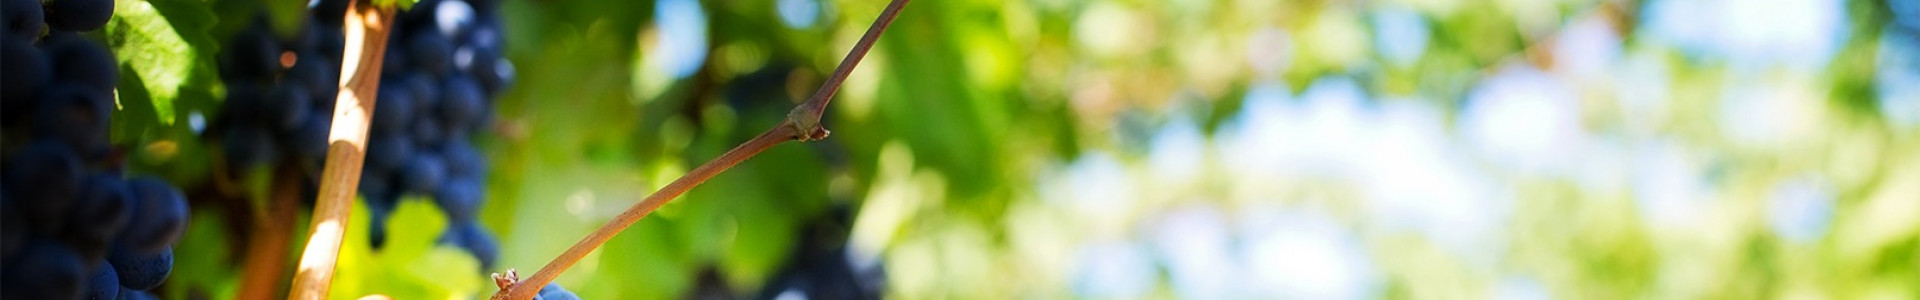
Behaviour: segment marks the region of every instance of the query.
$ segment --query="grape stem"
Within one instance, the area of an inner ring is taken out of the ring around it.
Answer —
[[[303,250],[288,300],[315,300],[326,299],[332,280],[339,251],[363,166],[370,119],[373,112],[385,50],[395,13],[394,7],[376,5],[370,0],[351,1],[344,17],[346,43],[343,54],[341,87],[333,113],[329,137],[329,147],[322,175],[322,182],[309,227],[307,244]]]
[[[694,187],[767,149],[788,141],[810,141],[825,139],[831,133],[820,125],[820,120],[833,94],[910,0],[892,0],[889,4],[849,52],[826,81],[807,102],[802,103],[789,112],[786,120],[763,133],[706,162],[654,192],[579,241],[524,280],[506,280],[499,282],[500,290],[490,298],[496,300],[525,300],[533,298],[539,290],[590,252],[653,211]],[[518,276],[494,276],[497,278],[510,278]]]

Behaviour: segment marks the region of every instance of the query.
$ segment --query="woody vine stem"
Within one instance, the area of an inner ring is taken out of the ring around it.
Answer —
[[[820,120],[833,94],[871,48],[881,34],[910,0],[892,0],[823,84],[810,99],[791,110],[786,120],[763,133],[708,161],[659,190],[654,192],[579,241],[525,280],[519,280],[510,269],[505,276],[495,275],[500,290],[490,298],[496,300],[529,300],[543,287],[590,252],[656,209],[692,188],[771,147],[789,141],[810,141],[825,139],[831,133],[820,125]]]

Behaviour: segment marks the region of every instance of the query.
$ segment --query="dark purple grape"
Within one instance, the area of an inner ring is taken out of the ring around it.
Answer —
[[[442,120],[450,124],[467,124],[479,118],[486,101],[485,96],[478,85],[464,76],[450,76],[444,82],[442,91],[444,96],[439,103],[437,111]]]
[[[412,90],[414,94],[415,104],[415,111],[420,112],[426,112],[434,110],[437,103],[442,97],[441,84],[430,75],[422,73],[411,73],[403,78],[408,89]]]
[[[485,92],[489,95],[496,95],[511,86],[515,76],[515,70],[511,62],[503,58],[498,58],[489,63],[477,65],[472,73],[475,78],[481,85]]]
[[[496,54],[501,53],[504,49],[504,38],[499,28],[498,18],[490,17],[481,17],[476,20],[472,29],[467,31],[458,42],[466,46],[475,48],[476,51],[483,53],[491,53]]]
[[[174,254],[172,248],[164,248],[153,251],[140,251],[123,247],[114,247],[108,261],[119,276],[120,284],[124,287],[135,290],[147,290],[160,285],[170,274],[174,258]]]
[[[75,84],[61,84],[52,88],[41,100],[34,118],[34,132],[38,137],[60,141],[76,151],[82,158],[92,158],[104,155],[108,147],[107,135],[114,104],[110,90]]]
[[[324,158],[329,147],[330,122],[320,116],[316,115],[307,118],[307,123],[288,137],[288,149],[295,157],[318,158]]]
[[[464,1],[458,0],[445,0],[432,7],[434,28],[444,36],[449,37],[461,36],[471,27],[476,14],[473,7]]]
[[[30,107],[24,105],[32,102],[32,96],[52,79],[52,70],[46,57],[26,40],[13,37],[0,37],[0,70],[4,70],[0,75],[0,97],[5,104],[4,109],[10,112],[26,113]],[[15,2],[33,0],[4,0],[10,6]],[[12,11],[4,14],[14,14]],[[9,114],[9,119],[15,115]]]
[[[382,78],[401,78],[406,76],[412,69],[411,65],[413,60],[404,46],[397,37],[402,32],[394,32],[390,39],[389,45],[385,51],[383,58],[383,67],[381,75]]]
[[[493,264],[498,255],[498,243],[479,223],[471,220],[465,221],[451,221],[448,228],[444,231],[437,243],[452,245],[465,249],[479,260],[483,269],[492,269]]]
[[[29,225],[20,208],[14,204],[14,199],[5,190],[0,190],[0,261],[9,261],[25,244],[30,233]]]
[[[401,172],[401,182],[407,191],[431,195],[446,179],[444,162],[439,156],[424,152],[420,152],[408,160]]]
[[[89,277],[88,282],[88,286],[82,299],[118,299],[120,291],[124,288],[120,285],[119,276],[114,268],[109,264],[103,264],[95,267],[95,271]]]
[[[189,210],[181,192],[165,182],[153,177],[141,177],[129,180],[127,184],[135,203],[131,220],[124,234],[120,237],[118,245],[132,251],[145,253],[168,249],[179,240],[186,230]],[[123,267],[122,272],[129,271]]]
[[[447,163],[449,176],[455,177],[482,178],[487,168],[486,157],[463,139],[456,139],[441,149],[442,154]]]
[[[131,193],[126,182],[113,173],[97,173],[88,177],[84,189],[76,199],[65,233],[61,234],[62,238],[73,246],[85,257],[91,259],[103,259],[116,236],[120,234],[130,221],[133,209]]]
[[[24,208],[30,223],[42,232],[59,232],[65,223],[64,218],[70,215],[71,200],[77,193],[84,175],[81,163],[68,146],[48,141],[33,141],[6,160],[4,181],[7,186],[18,187],[11,196]]]
[[[323,102],[329,102],[337,96],[339,78],[334,72],[338,66],[334,65],[334,61],[315,54],[301,54],[296,64],[287,71],[288,76],[285,84],[289,84],[302,86],[310,93],[309,97],[316,103]]]
[[[409,132],[416,142],[425,145],[438,145],[449,139],[447,128],[441,119],[431,114],[421,114],[416,117]]]
[[[88,263],[63,243],[42,239],[30,240],[22,251],[20,259],[9,262],[4,272],[3,286],[7,287],[3,292],[7,299],[75,299],[81,296],[86,285],[85,280],[90,273],[87,268]]]
[[[305,125],[307,120],[311,115],[313,107],[311,95],[303,85],[295,84],[282,84],[273,89],[265,104],[266,110],[262,112],[268,117],[267,121],[279,130],[290,131],[296,130]]]
[[[343,61],[344,41],[345,37],[343,31],[336,25],[319,28],[317,33],[320,37],[319,43],[315,45],[313,50],[322,57],[326,58],[330,61],[336,62]],[[341,20],[343,17],[336,16],[329,19],[337,20]]]
[[[382,84],[378,93],[372,117],[372,130],[384,132],[394,132],[406,130],[409,126],[414,114],[414,109],[417,105],[414,95],[406,86],[389,82]]]
[[[451,56],[453,51],[450,39],[436,30],[421,30],[412,32],[407,38],[404,45],[408,50],[409,56],[413,61],[413,66],[423,71],[436,75],[446,74],[451,68]]]
[[[259,120],[264,119],[261,112],[266,110],[266,106],[272,86],[264,84],[249,82],[237,82],[227,84],[227,94],[225,99],[221,104],[221,112],[223,117],[238,122],[243,122],[247,124],[256,124]]]
[[[274,137],[267,129],[254,126],[236,126],[227,129],[222,137],[223,149],[230,165],[244,167],[263,166],[278,160],[281,156],[280,150],[274,141]]]
[[[579,300],[580,298],[575,294],[565,289],[556,282],[550,282],[540,290],[534,298],[536,300]]]
[[[61,83],[77,83],[86,87],[111,89],[119,84],[119,62],[115,62],[111,53],[106,46],[71,33],[60,33],[56,30],[56,35],[48,35],[44,41],[44,52],[54,67],[54,78]]]
[[[408,139],[404,134],[390,133],[375,133],[369,140],[367,154],[364,163],[368,172],[379,171],[387,172],[401,170],[416,151],[412,140]]]
[[[54,67],[54,78],[62,82],[78,83],[90,87],[109,90],[115,88],[118,83],[118,67],[116,59],[104,46],[71,33],[52,34],[47,38],[44,51]]]
[[[479,211],[479,207],[483,201],[484,188],[478,180],[472,178],[454,177],[447,180],[432,194],[436,205],[440,207],[449,220],[456,222],[470,222],[475,220]]]
[[[119,294],[119,300],[158,300],[158,297],[146,291],[127,289],[123,287]]]
[[[398,204],[399,194],[388,172],[367,172],[362,174],[360,185],[360,190],[363,195],[368,208],[370,221],[369,228],[370,245],[375,249],[380,249],[385,244],[387,220]]]
[[[114,8],[114,0],[54,0],[47,3],[45,7],[46,21],[49,26],[57,30],[74,31],[89,31],[101,28],[112,15]]]
[[[11,37],[29,41],[38,38],[46,21],[41,2],[37,0],[0,0],[0,19],[5,20],[4,29]]]
[[[314,20],[325,26],[312,26],[315,27],[340,27],[344,21],[343,17],[350,1],[346,0],[318,0],[311,7]]]
[[[222,57],[227,59],[222,72],[231,81],[244,80],[269,81],[281,70],[279,59],[282,49],[272,34],[265,28],[259,26],[238,32],[229,42],[223,53]]]

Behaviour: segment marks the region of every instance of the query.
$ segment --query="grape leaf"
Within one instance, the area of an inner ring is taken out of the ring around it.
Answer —
[[[110,43],[120,63],[132,66],[131,70],[138,76],[153,105],[156,119],[162,124],[171,125],[175,119],[173,101],[177,97],[179,88],[185,84],[192,68],[197,50],[184,40],[154,6],[145,1],[116,1],[114,14],[107,29]]]

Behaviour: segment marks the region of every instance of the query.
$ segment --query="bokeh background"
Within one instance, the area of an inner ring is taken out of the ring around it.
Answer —
[[[826,117],[830,140],[780,145],[706,183],[633,226],[558,279],[588,300],[776,296],[794,261],[845,260],[863,285],[898,299],[1333,299],[1920,298],[1920,2],[1905,0],[919,0],[909,5],[839,92]],[[483,219],[503,242],[501,265],[529,273],[642,196],[781,120],[789,108],[811,94],[887,3],[879,0],[611,1],[506,0],[500,11],[520,81],[499,103],[497,132],[478,141],[494,165]],[[461,298],[491,293],[492,285],[460,251],[429,246],[444,220],[416,200],[398,211],[389,250],[369,252],[363,239],[347,245],[335,298],[377,293],[404,298]],[[176,264],[177,295],[229,295],[237,281],[219,217],[198,217]]]

